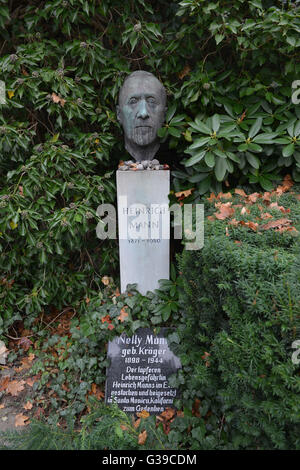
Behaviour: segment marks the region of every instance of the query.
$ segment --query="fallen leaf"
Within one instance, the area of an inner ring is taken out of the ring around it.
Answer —
[[[145,419],[149,417],[150,416],[149,412],[145,411],[147,410],[143,410],[140,412],[136,413],[136,414],[139,418],[143,418]]]
[[[177,200],[180,201],[186,198],[193,193],[191,192],[196,188],[192,188],[187,190],[177,192],[176,194],[175,192],[175,196],[179,199]]]
[[[257,231],[258,227],[258,223],[255,223],[251,221],[249,222],[240,221],[240,225],[242,225],[248,227],[254,231]]]
[[[230,192],[224,193],[220,192],[217,196],[217,199],[230,199],[232,198],[232,194]]]
[[[189,74],[191,70],[190,65],[189,67],[188,63],[178,75],[178,77],[181,81],[185,76],[189,75]]]
[[[140,418],[138,419],[135,421],[134,420],[134,424],[133,424],[135,429],[137,429],[139,427],[141,420]]]
[[[106,286],[110,285],[111,281],[111,278],[107,276],[103,276],[101,280],[104,285]]]
[[[33,406],[31,402],[30,401],[26,401],[28,402],[22,407],[26,410],[31,410]]]
[[[17,414],[15,417],[15,425],[16,427],[19,426],[21,427],[26,425],[29,424],[29,417],[26,416],[22,414]]]
[[[32,387],[35,382],[36,382],[37,378],[36,376],[32,377],[26,379],[26,384],[31,387]]]
[[[222,204],[223,203],[218,203],[214,204],[218,207],[219,212],[216,213],[215,216],[217,219],[222,220],[232,216],[235,212],[234,208],[232,207],[231,206],[232,203],[230,202]]]
[[[93,383],[91,387],[91,392],[90,390],[89,395],[93,395],[99,400],[105,397],[103,392],[97,384]]]
[[[246,206],[242,207],[241,211],[241,215],[243,215],[247,213],[248,214],[250,214],[250,210],[246,207],[244,207]]]
[[[22,337],[17,343],[24,351],[28,351],[28,350],[33,343],[28,337]]]
[[[122,322],[124,322],[127,317],[128,317],[128,313],[125,310],[126,306],[122,308],[120,312],[120,315],[118,316],[118,320]]]
[[[13,396],[17,396],[24,388],[24,386],[26,382],[23,380],[19,381],[15,380],[10,382],[9,383],[6,388],[6,392],[12,395]]]
[[[244,190],[240,189],[236,188],[238,189],[235,189],[235,194],[237,194],[243,197],[247,197],[247,195]]]
[[[271,221],[266,224],[263,225],[259,228],[262,230],[268,230],[272,228],[276,228],[288,225],[290,224],[291,220],[286,218],[282,218],[280,219]]]
[[[211,192],[210,197],[207,198],[207,201],[212,202],[215,200],[217,200],[217,198],[214,193],[212,193]]]
[[[267,213],[262,213],[261,215],[261,219],[265,219],[272,218],[274,217],[269,213],[265,212]]]
[[[31,364],[35,356],[32,352],[28,357],[23,357],[21,361],[21,366],[14,369],[18,372],[20,372],[23,370],[30,369],[32,365],[33,364]]]
[[[166,408],[166,410],[162,412],[160,416],[161,416],[167,420],[168,420],[172,419],[175,413],[175,410],[171,408]]]
[[[279,210],[283,213],[290,213],[290,208],[286,209],[282,206],[279,206],[277,202],[273,202],[275,203],[271,203],[269,207],[272,209],[276,209]]]
[[[144,445],[146,441],[147,437],[147,431],[145,430],[139,434],[138,439],[138,444],[140,445]]]
[[[6,358],[8,354],[8,350],[5,345],[3,341],[0,341],[0,364],[6,364]]]
[[[6,390],[7,387],[10,381],[10,377],[8,376],[6,376],[1,379],[0,380],[0,392]]]
[[[260,196],[260,194],[258,193],[254,193],[249,195],[248,194],[247,199],[250,201],[248,202],[255,203]]]
[[[51,96],[52,99],[54,103],[58,104],[58,103],[62,105],[60,106],[64,106],[64,105],[66,101],[66,100],[62,98],[58,95],[53,92]]]

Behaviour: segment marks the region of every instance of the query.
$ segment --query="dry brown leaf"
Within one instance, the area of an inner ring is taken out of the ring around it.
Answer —
[[[196,188],[190,188],[190,189],[182,191],[180,191],[176,193],[175,192],[175,196],[179,199],[177,200],[180,201],[186,198],[193,193],[191,192]]]
[[[260,196],[260,194],[258,193],[254,193],[247,196],[247,197],[250,203],[255,203]]]
[[[217,200],[217,198],[214,193],[211,193],[209,198],[207,198],[207,201],[212,202],[215,200]]]
[[[120,315],[118,316],[118,320],[122,322],[124,322],[127,317],[128,317],[128,313],[125,311],[125,307],[126,308],[128,307],[126,306],[122,308],[120,312]]]
[[[28,402],[24,405],[23,406],[24,409],[27,410],[31,410],[33,406],[31,402],[30,401],[26,401]]]
[[[255,223],[251,221],[249,222],[240,221],[240,225],[242,225],[248,227],[252,230],[256,232],[258,228],[258,223]]]
[[[5,364],[6,362],[6,357],[8,353],[8,350],[4,343],[5,342],[0,341],[0,364]]]
[[[64,106],[65,102],[67,101],[61,97],[53,92],[51,96],[52,99],[54,103],[58,104],[58,103],[62,106]]]
[[[140,412],[136,413],[136,414],[139,418],[143,418],[145,419],[149,417],[150,416],[149,412],[145,411],[147,410],[143,410]]]
[[[230,199],[232,198],[232,194],[230,192],[224,193],[220,192],[217,196],[217,199]]]
[[[172,419],[175,413],[175,410],[171,408],[166,408],[166,410],[162,412],[160,416],[166,419],[167,420],[168,420]]]
[[[32,365],[32,362],[35,357],[36,356],[32,353],[27,357],[23,357],[21,361],[21,366],[17,368],[14,369],[18,372],[19,372],[23,370],[30,369]]]
[[[181,81],[185,76],[189,75],[189,74],[191,70],[190,66],[188,64],[187,65],[186,64],[184,68],[178,75],[178,77]]]
[[[267,213],[262,213],[261,215],[261,219],[265,219],[272,218],[274,217],[270,214],[266,212]]]
[[[8,376],[6,376],[1,379],[0,380],[0,392],[6,390],[7,387],[10,381],[10,377]]]
[[[271,203],[269,207],[273,209],[275,209],[279,210],[283,213],[290,213],[290,208],[286,209],[282,206],[279,206],[277,202],[273,202],[275,203]]]
[[[146,441],[147,437],[147,431],[145,430],[139,434],[138,439],[138,444],[140,445],[144,445]]]
[[[15,425],[16,427],[19,426],[21,427],[26,425],[29,424],[29,417],[26,416],[20,413],[15,416]]]
[[[266,224],[263,225],[259,228],[262,230],[268,230],[272,228],[276,228],[288,225],[290,224],[291,220],[286,218],[282,218],[280,219],[271,221]]]
[[[27,379],[26,380],[26,384],[31,387],[32,387],[36,380],[36,377],[31,377]]]
[[[244,206],[245,207],[242,207],[241,211],[241,215],[243,215],[247,213],[248,214],[250,214],[250,212],[249,208],[248,208]]]
[[[215,204],[219,211],[215,215],[216,218],[220,220],[223,220],[234,215],[235,211],[235,210],[231,205],[232,203],[230,202],[222,204],[223,203],[217,203]]]
[[[13,396],[17,396],[24,388],[24,386],[26,382],[23,380],[19,381],[15,380],[10,382],[9,383],[6,388],[6,392],[12,395]]]
[[[107,276],[103,276],[101,280],[102,282],[105,286],[109,286],[111,282],[111,278]]]
[[[141,420],[140,418],[138,419],[135,421],[134,420],[134,424],[133,424],[135,429],[137,429],[139,427]]]
[[[22,337],[17,343],[24,351],[28,351],[28,350],[33,343],[32,342],[28,337]]]
[[[235,194],[237,194],[243,197],[247,197],[247,195],[244,190],[240,189],[236,188],[238,189],[235,189]]]
[[[97,384],[93,383],[91,387],[91,391],[88,393],[91,395],[93,395],[99,400],[105,397],[103,392]]]

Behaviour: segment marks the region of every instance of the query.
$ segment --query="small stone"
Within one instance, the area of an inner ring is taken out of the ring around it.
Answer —
[[[159,161],[157,159],[153,159],[152,161],[152,165],[159,165]]]
[[[125,161],[124,164],[125,165],[129,166],[134,163],[132,160],[128,160],[130,161]]]
[[[160,169],[160,165],[155,165],[154,168],[155,170],[159,170]]]
[[[159,169],[162,170],[164,169],[164,165],[159,165]]]
[[[145,167],[143,168],[147,168],[149,166],[150,162],[149,160],[144,160],[140,163]]]
[[[136,170],[144,170],[144,166],[142,164],[138,164],[136,168],[138,169]]]
[[[127,171],[128,169],[129,168],[125,165],[123,165],[119,167],[119,170],[123,171]]]

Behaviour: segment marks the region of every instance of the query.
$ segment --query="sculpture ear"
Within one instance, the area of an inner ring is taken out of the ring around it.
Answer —
[[[116,107],[117,114],[117,118],[118,122],[122,123],[121,122],[120,107],[118,104]]]

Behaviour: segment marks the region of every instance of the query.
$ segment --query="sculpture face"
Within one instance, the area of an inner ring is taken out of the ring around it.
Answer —
[[[166,100],[163,86],[151,73],[139,72],[134,72],[125,82],[120,92],[119,101],[117,112],[118,119],[124,129],[125,139],[125,146],[128,151],[137,161],[149,159],[153,158],[159,147],[159,140],[157,136],[157,131],[163,125],[166,109],[165,105]]]

